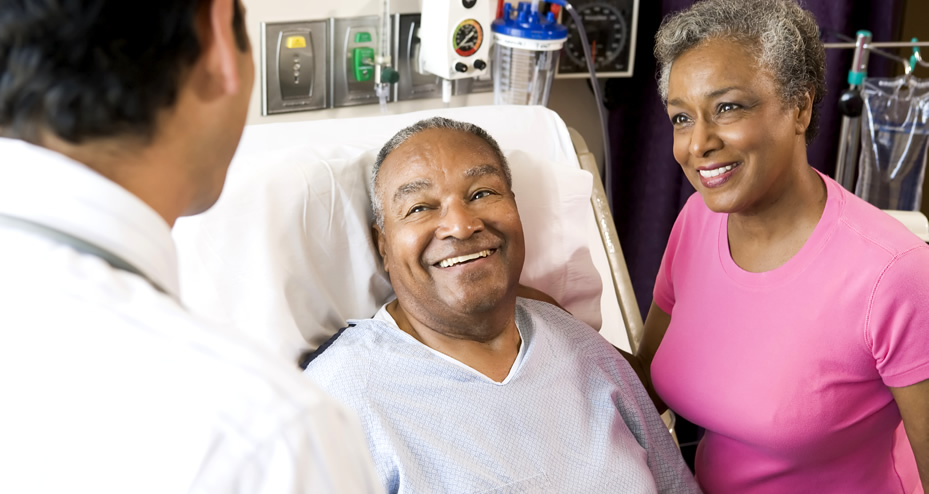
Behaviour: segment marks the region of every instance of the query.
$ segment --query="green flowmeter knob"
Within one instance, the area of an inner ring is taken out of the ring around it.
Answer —
[[[391,67],[384,67],[381,71],[381,81],[379,82],[393,84],[399,82],[399,73]]]

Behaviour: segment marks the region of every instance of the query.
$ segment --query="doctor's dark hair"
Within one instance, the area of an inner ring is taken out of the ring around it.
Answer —
[[[483,129],[473,124],[440,117],[425,119],[403,129],[393,136],[381,149],[378,154],[371,173],[369,184],[369,195],[371,200],[373,213],[377,225],[382,231],[384,227],[383,205],[380,197],[377,193],[377,179],[382,164],[389,154],[409,139],[423,131],[431,129],[449,129],[469,133],[477,136],[484,140],[490,147],[502,166],[507,187],[512,188],[512,177],[508,163],[498,143]]]
[[[128,135],[150,139],[154,133],[158,112],[175,104],[181,82],[201,52],[201,40],[197,38],[197,17],[213,0],[169,0],[147,1],[115,0],[0,0],[0,135],[37,143],[45,132],[76,145],[90,139]],[[237,45],[243,52],[249,48],[242,7],[236,0],[233,24]]]
[[[771,73],[781,100],[785,105],[799,105],[804,95],[811,89],[814,93],[810,124],[805,133],[806,143],[810,143],[818,131],[819,105],[825,95],[825,50],[819,36],[819,30],[815,17],[793,0],[701,0],[686,10],[672,14],[664,19],[655,37],[654,53],[660,68],[658,78],[659,90],[663,103],[667,103],[670,72],[674,61],[688,50],[708,40],[719,39],[736,42],[757,54],[757,68]]]

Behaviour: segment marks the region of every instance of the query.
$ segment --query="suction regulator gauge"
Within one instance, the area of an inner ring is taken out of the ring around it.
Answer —
[[[632,73],[635,44],[632,37],[635,37],[639,0],[573,0],[574,6],[586,33],[596,72],[602,77],[629,77]],[[561,77],[587,78],[588,70],[579,29],[573,17],[562,11],[561,20],[568,30],[568,36],[561,55],[557,75]]]
[[[625,47],[629,34],[625,17],[617,7],[607,4],[593,4],[576,9],[584,24],[591,51],[595,64],[598,68],[606,66],[615,60]],[[569,21],[566,25],[569,30],[569,36],[565,46],[565,52],[574,63],[586,67],[586,60],[577,25],[573,22],[573,18],[568,17]]]
[[[480,49],[483,41],[483,29],[479,22],[473,19],[467,19],[458,24],[453,33],[453,47],[455,51],[459,56],[466,57],[473,55]]]

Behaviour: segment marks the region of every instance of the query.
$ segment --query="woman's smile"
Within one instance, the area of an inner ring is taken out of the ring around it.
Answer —
[[[741,169],[742,162],[735,162],[718,166],[714,166],[698,168],[698,172],[700,176],[700,180],[704,187],[711,188],[719,187],[723,185]]]

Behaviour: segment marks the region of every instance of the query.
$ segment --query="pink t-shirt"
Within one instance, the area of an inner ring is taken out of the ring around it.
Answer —
[[[913,454],[902,432],[900,415],[888,387],[902,387],[929,379],[929,247],[895,220],[850,193],[825,176],[829,196],[821,220],[801,250],[784,265],[764,273],[745,272],[733,262],[728,249],[726,214],[712,213],[696,193],[689,199],[673,228],[653,293],[656,304],[673,318],[654,359],[651,371],[655,389],[670,408],[707,431],[697,450],[696,473],[706,493],[868,493],[921,492]]]

